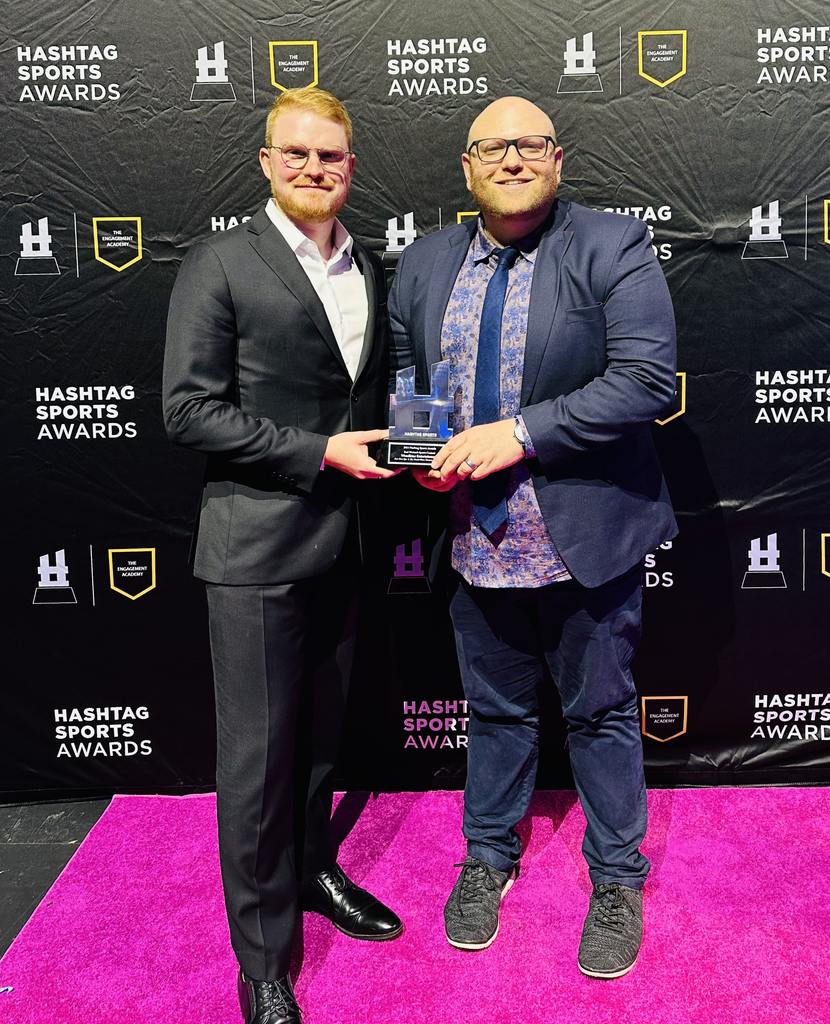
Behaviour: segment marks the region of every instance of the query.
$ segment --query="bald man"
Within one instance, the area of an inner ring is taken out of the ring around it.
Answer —
[[[561,698],[575,783],[587,822],[583,848],[593,888],[578,953],[579,969],[589,976],[613,979],[632,969],[642,938],[642,890],[650,864],[639,850],[646,830],[646,801],[636,696],[630,666],[639,641],[643,556],[676,534],[676,525],[651,437],[651,423],[672,403],[675,387],[675,332],[671,300],[642,221],[599,212],[557,198],[564,156],[548,114],[524,99],[509,96],[491,103],[473,122],[460,162],[480,216],[413,243],[402,254],[390,300],[395,369],[415,364],[422,386],[433,361],[450,360],[455,433],[427,470],[413,471],[424,488],[449,492],[449,538],[456,581],[451,610],[463,684],[471,710],[463,829],[468,851],[444,911],[447,940],[455,947],[476,951],[492,944],[498,931],[500,902],[518,875],[521,845],[515,826],[528,810],[538,762],[539,688],[555,682]]]

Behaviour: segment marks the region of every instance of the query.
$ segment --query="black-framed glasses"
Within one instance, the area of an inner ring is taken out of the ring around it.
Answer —
[[[267,147],[279,151],[284,164],[291,169],[301,169],[306,166],[311,153],[316,153],[321,164],[326,167],[336,168],[342,165],[351,152],[338,147],[308,148],[300,145],[278,146],[272,146]]]
[[[514,146],[520,158],[526,160],[541,160],[547,156],[549,143],[555,148],[557,144],[555,138],[548,135],[527,135],[516,139],[488,138],[473,141],[467,149],[468,156],[474,149],[479,160],[483,163],[500,163],[505,157],[510,147]]]

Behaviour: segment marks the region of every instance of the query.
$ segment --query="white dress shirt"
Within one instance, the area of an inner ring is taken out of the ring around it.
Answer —
[[[316,244],[295,225],[271,198],[266,205],[266,213],[294,253],[322,303],[350,376],[354,380],[360,362],[368,316],[368,302],[366,288],[362,273],[352,257],[353,239],[337,219],[334,226],[334,250],[329,260],[324,260]]]

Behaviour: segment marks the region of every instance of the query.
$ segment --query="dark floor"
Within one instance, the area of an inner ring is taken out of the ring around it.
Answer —
[[[31,804],[0,804],[0,956],[6,951],[92,827],[108,805],[109,799],[66,801]]]

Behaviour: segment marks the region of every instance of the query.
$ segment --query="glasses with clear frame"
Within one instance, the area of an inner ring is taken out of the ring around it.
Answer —
[[[545,159],[548,154],[550,144],[555,150],[557,144],[555,138],[548,135],[527,135],[515,139],[487,138],[473,141],[467,149],[468,156],[473,150],[481,163],[500,163],[505,157],[511,146],[515,148],[520,158],[526,160],[538,160]]]
[[[336,168],[341,167],[351,152],[338,147],[309,148],[301,145],[292,144],[287,146],[271,146],[267,148],[279,151],[283,164],[292,169],[301,169],[305,167],[312,153],[316,153],[321,164],[325,167]]]

